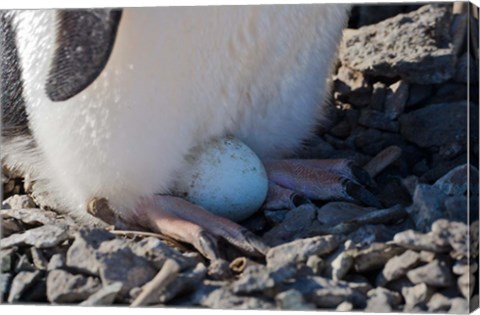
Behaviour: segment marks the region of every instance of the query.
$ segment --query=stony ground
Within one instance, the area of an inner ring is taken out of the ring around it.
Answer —
[[[225,246],[226,260],[209,263],[187,246],[147,233],[135,233],[79,227],[68,217],[51,211],[44,195],[36,193],[32,183],[5,170],[3,176],[4,199],[0,213],[2,220],[0,298],[9,303],[38,303],[100,305],[153,305],[256,309],[316,309],[386,311],[418,311],[463,313],[478,303],[478,169],[467,164],[478,165],[478,87],[478,74],[471,70],[472,86],[467,85],[468,63],[478,65],[478,52],[466,52],[466,14],[452,14],[450,6],[402,6],[355,8],[339,54],[339,61],[333,81],[331,123],[318,129],[318,137],[310,141],[299,155],[306,158],[351,158],[364,167],[376,183],[375,194],[383,204],[383,209],[368,208],[345,202],[297,202],[290,205],[267,205],[243,224],[264,239],[272,248],[264,258],[249,258]],[[473,123],[467,130],[467,116]],[[467,172],[473,180],[467,185]]]

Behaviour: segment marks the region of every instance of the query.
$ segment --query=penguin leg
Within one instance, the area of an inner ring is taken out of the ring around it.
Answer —
[[[264,162],[271,184],[267,198],[266,205],[271,205],[275,206],[281,204],[287,205],[289,201],[294,205],[296,197],[298,201],[298,195],[313,200],[343,200],[355,202],[378,208],[382,206],[377,199],[366,187],[375,190],[375,185],[368,173],[354,163],[353,161],[344,159],[326,160],[308,160],[293,159],[289,160],[271,160]]]
[[[140,224],[144,226],[180,241],[188,243],[192,245],[202,254],[210,260],[217,260],[220,256],[217,246],[218,238],[222,238],[250,255],[258,256],[265,255],[269,248],[264,244],[262,240],[246,229],[235,223],[227,219],[215,215],[200,207],[180,198],[167,195],[155,195],[154,197],[148,198],[144,198],[139,204],[135,210]]]

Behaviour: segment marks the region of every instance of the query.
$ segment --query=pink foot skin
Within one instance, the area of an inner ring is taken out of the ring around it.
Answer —
[[[381,204],[374,195],[365,188],[366,187],[373,189],[375,185],[367,173],[353,162],[349,160],[342,159],[328,160],[271,160],[264,163],[270,180],[270,185],[266,203],[266,208],[276,209],[295,206],[302,198],[307,198],[313,200],[341,200],[350,201],[363,204],[369,206],[380,208]]]
[[[246,229],[231,221],[215,215],[202,208],[180,198],[166,195],[157,195],[151,198],[146,198],[136,207],[136,221],[142,226],[147,227],[155,231],[180,241],[188,243],[192,245],[203,255],[212,261],[221,258],[217,244],[218,238],[222,238],[246,253],[255,256],[264,256],[269,248],[264,244],[262,240]]]

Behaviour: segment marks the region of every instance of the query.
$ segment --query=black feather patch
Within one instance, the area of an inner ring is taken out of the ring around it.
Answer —
[[[11,12],[4,10],[0,10],[0,93],[2,120],[2,136],[6,137],[29,133],[28,121],[23,94],[23,88],[22,71],[15,41],[15,30],[12,23],[12,16]]]
[[[90,10],[63,10],[58,13],[59,26],[56,35],[57,47],[46,84],[46,92],[51,101],[64,101],[74,96],[83,90],[95,80],[106,65],[114,44],[119,23],[121,18],[122,11],[117,9],[92,9]]]

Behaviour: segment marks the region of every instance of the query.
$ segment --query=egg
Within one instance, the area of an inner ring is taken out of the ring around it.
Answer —
[[[249,147],[236,138],[228,137],[215,139],[200,147],[195,148],[187,158],[188,166],[177,179],[174,192],[189,201],[204,208],[213,213],[236,222],[242,221],[250,216],[260,208],[266,197],[268,189],[268,183],[267,174],[261,161]]]

